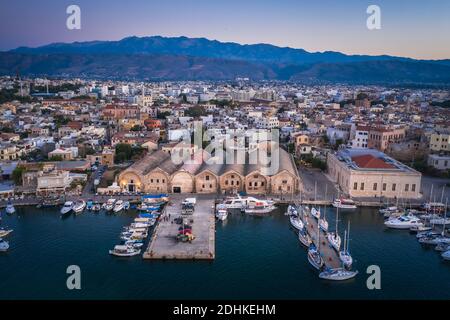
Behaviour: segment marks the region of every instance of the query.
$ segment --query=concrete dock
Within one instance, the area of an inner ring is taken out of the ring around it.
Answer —
[[[319,229],[318,220],[313,217],[309,214],[304,217],[308,224],[308,229],[307,227],[308,232],[316,247],[319,248],[319,241],[320,239],[320,252],[324,261],[325,265],[330,268],[337,268],[341,267],[341,262],[339,258],[338,254],[331,246],[328,240],[324,231],[320,229],[319,235],[319,239],[317,229]]]
[[[186,215],[185,221],[192,226],[192,231],[196,238],[191,242],[185,242],[177,241],[176,237],[180,224],[176,224],[173,219],[181,216],[181,203],[185,197],[176,197],[171,197],[170,203],[166,206],[163,214],[156,226],[149,244],[143,256],[144,259],[160,259],[199,260],[213,260],[215,257],[215,227],[214,200],[210,199],[197,199],[193,215]],[[170,217],[169,219],[164,219],[163,216]]]

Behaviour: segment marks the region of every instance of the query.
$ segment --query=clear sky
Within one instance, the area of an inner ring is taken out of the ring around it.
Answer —
[[[338,51],[350,54],[385,54],[427,59],[437,59],[450,58],[450,1],[445,0],[297,0],[96,0],[0,0],[0,50],[6,50],[21,46],[37,46],[54,42],[66,42],[96,40],[117,40],[131,35],[142,36],[154,35],[200,37],[246,44],[263,43],[300,48],[310,51]],[[66,7],[72,3],[81,7],[81,30],[67,30],[66,25]],[[366,26],[367,8],[371,3],[381,7],[381,30],[369,31]]]

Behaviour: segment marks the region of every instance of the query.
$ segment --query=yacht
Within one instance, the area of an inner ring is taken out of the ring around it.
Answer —
[[[15,209],[12,203],[10,202],[9,201],[6,207],[6,209],[5,209],[7,214],[11,214],[15,213],[16,210]]]
[[[72,209],[76,214],[79,213],[83,212],[86,206],[86,202],[82,199],[75,202]]]
[[[228,215],[228,211],[226,207],[224,205],[218,204],[216,208],[216,217],[217,219],[222,221],[226,220]]]
[[[124,201],[122,200],[117,200],[114,205],[113,210],[116,214],[117,213],[123,210],[124,208]]]
[[[104,209],[107,211],[112,211],[114,209],[114,205],[116,201],[116,199],[111,199],[113,198],[107,200],[107,201],[104,205]]]
[[[449,251],[443,252],[442,255],[441,255],[444,260],[450,260],[450,249]]]
[[[333,202],[333,206],[337,208],[349,210],[353,210],[357,208],[357,207],[354,201],[350,199],[341,198],[339,199],[335,199]]]
[[[291,216],[290,218],[290,222],[293,227],[298,230],[302,230],[304,227],[304,225],[302,221],[297,217]]]
[[[309,247],[307,257],[308,255],[308,260],[311,265],[318,270],[321,270],[324,264],[323,258],[322,258],[320,253],[317,249],[314,244],[311,244]]]
[[[403,215],[405,215],[405,211],[401,209],[397,209],[396,211],[388,212],[384,213],[384,218],[386,219],[393,218],[397,218]]]
[[[2,228],[1,230],[0,228],[0,238],[6,237],[7,236],[12,232],[14,231],[12,229],[6,230]]]
[[[112,255],[123,257],[128,257],[138,255],[140,254],[141,250],[139,249],[132,248],[126,245],[116,245],[113,250],[111,250],[108,252]]]
[[[9,248],[9,243],[6,241],[0,238],[0,252],[6,252]]]
[[[92,209],[93,212],[99,212],[101,209],[101,205],[98,203],[94,203]]]
[[[274,202],[269,200],[260,200],[256,198],[248,196],[249,197],[242,197],[238,195],[237,197],[230,197],[226,199],[223,203],[227,208],[228,209],[240,209],[242,210],[253,203],[261,202],[268,206],[274,205]],[[271,209],[273,210],[275,208],[274,207]]]
[[[397,218],[392,218],[387,221],[384,223],[388,228],[399,229],[410,229],[411,227],[418,226],[423,226],[423,224],[420,220],[420,219],[412,215],[409,215],[405,216],[401,216]]]
[[[262,200],[255,200],[257,201],[249,200],[251,201],[247,201],[247,205],[244,210],[246,214],[266,214],[272,212],[276,208],[273,203],[272,201]]]
[[[309,235],[305,229],[304,228],[300,230],[299,231],[299,235],[298,233],[299,240],[305,247],[309,248],[309,247],[312,243],[312,241]]]
[[[72,211],[74,204],[74,202],[70,201],[66,201],[60,211],[61,215],[64,215]]]
[[[355,277],[358,273],[358,271],[350,271],[342,268],[339,268],[335,269],[328,269],[324,271],[319,274],[319,278],[327,280],[338,281],[342,281],[351,279]]]
[[[435,237],[440,235],[440,233],[433,231],[423,231],[425,232],[421,232],[417,233],[416,238],[418,239],[426,237]]]
[[[415,233],[427,231],[431,231],[432,229],[432,227],[430,226],[420,225],[416,225],[412,227],[411,226],[410,231],[413,233]]]

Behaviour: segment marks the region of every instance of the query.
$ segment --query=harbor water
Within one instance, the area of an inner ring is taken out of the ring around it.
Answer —
[[[409,231],[385,229],[383,217],[374,208],[360,208],[354,212],[340,212],[339,230],[342,238],[348,221],[351,221],[350,248],[355,261],[353,269],[360,270],[356,278],[345,282],[334,283],[318,278],[318,273],[308,263],[306,254],[284,213],[285,207],[280,207],[273,215],[262,217],[245,216],[239,213],[229,215],[226,221],[216,223],[216,258],[213,262],[199,261],[163,261],[143,260],[141,256],[126,258],[113,257],[107,253],[118,241],[122,227],[132,222],[137,214],[134,210],[114,215],[86,213],[61,219],[58,208],[42,209],[31,207],[20,207],[14,215],[2,214],[1,226],[15,230],[6,239],[10,244],[9,252],[0,253],[0,299],[450,299],[450,263],[444,262],[433,248],[422,247]],[[67,276],[66,270],[69,265],[78,265],[81,270],[81,290],[68,290],[66,284]],[[381,290],[368,290],[366,283],[368,276],[366,270],[369,265],[378,265],[381,270]],[[330,230],[334,229],[334,210],[330,206],[327,210]]]

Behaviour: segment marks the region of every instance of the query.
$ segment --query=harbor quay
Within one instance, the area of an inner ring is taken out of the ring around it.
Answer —
[[[182,197],[174,196],[166,206],[160,219],[154,231],[148,246],[143,256],[144,259],[149,259],[200,260],[213,260],[215,257],[215,220],[214,211],[215,201],[209,197],[205,198],[197,198],[194,210],[192,214],[182,215],[182,201],[186,198]],[[192,228],[192,234],[196,237],[191,241],[184,242],[176,240],[181,224],[176,223],[176,218],[184,217],[183,223],[190,225]]]

